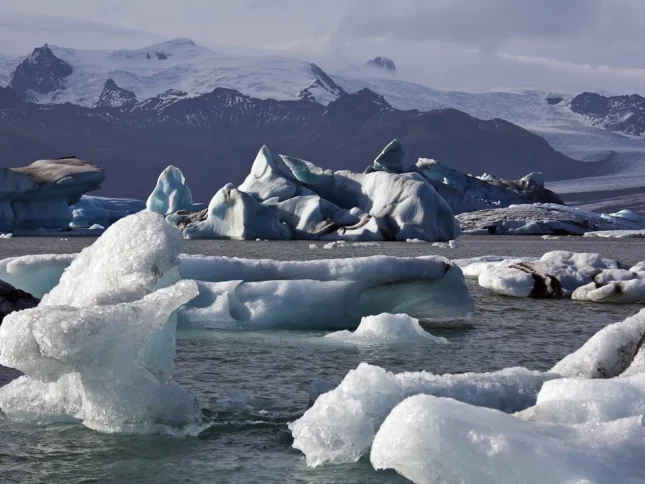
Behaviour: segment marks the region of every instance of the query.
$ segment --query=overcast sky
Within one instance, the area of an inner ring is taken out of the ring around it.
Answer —
[[[645,92],[645,0],[58,0],[1,0],[0,9],[0,54],[25,53],[46,40],[80,48],[139,47],[160,37],[187,37],[210,46],[224,44],[252,49],[266,49],[314,61],[331,71],[362,62],[377,55],[387,55],[397,63],[400,77],[440,88],[475,89],[535,87],[544,89],[572,91],[591,90],[620,93]],[[44,29],[42,18],[33,22],[33,31],[5,12],[63,16],[110,24],[132,30],[113,29],[105,26],[55,28],[66,24],[52,20],[51,29]]]

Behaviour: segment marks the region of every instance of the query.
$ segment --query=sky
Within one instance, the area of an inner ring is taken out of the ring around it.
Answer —
[[[385,55],[395,60],[400,78],[442,89],[476,90],[481,89],[536,88],[554,91],[578,92],[584,90],[621,94],[636,92],[645,95],[645,56],[641,53],[645,40],[645,1],[638,0],[185,0],[1,0],[0,5],[0,54],[26,53],[46,41],[75,48],[113,48],[142,47],[163,38],[186,37],[215,49],[237,47],[243,52],[260,50],[314,61],[332,73],[360,64],[377,55]],[[41,15],[74,17],[74,22],[48,18]]]

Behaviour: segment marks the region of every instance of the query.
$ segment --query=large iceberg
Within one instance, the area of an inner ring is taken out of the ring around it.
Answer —
[[[459,214],[457,218],[461,226],[463,233],[477,235],[582,235],[588,232],[624,230],[645,230],[645,217],[625,217],[625,210],[614,214],[600,214],[562,205],[550,203],[536,203],[531,205],[524,204],[488,210],[482,210]]]
[[[63,158],[52,160],[39,160],[26,167],[9,169],[0,167],[0,230],[9,231],[17,229],[56,228],[68,227],[73,218],[69,206],[77,203],[85,192],[98,189],[105,178],[104,171],[86,161],[75,158]]]
[[[591,423],[576,426],[526,421],[493,409],[477,407],[450,399],[418,394],[409,398],[396,407],[381,426],[374,440],[370,458],[375,469],[393,469],[417,484],[472,482],[483,483],[581,483],[642,482],[645,477],[645,467],[642,463],[642,456],[645,451],[645,427],[641,416],[601,423]]]
[[[473,373],[436,375],[426,372],[392,374],[379,367],[363,363],[356,370],[351,370],[337,388],[319,396],[311,408],[299,419],[289,425],[294,439],[293,446],[305,453],[307,465],[315,467],[324,463],[344,463],[355,462],[368,453],[373,440],[382,423],[393,408],[410,395],[425,394],[454,398],[474,405],[484,406],[510,412],[522,410],[534,404],[539,390],[543,382],[557,376],[530,371],[523,368],[513,368],[491,373]]]
[[[202,416],[196,401],[172,380],[173,359],[175,354],[176,310],[197,295],[196,283],[181,280],[176,268],[182,241],[181,234],[164,221],[162,216],[149,212],[142,212],[115,223],[91,246],[83,250],[64,272],[57,286],[47,293],[38,307],[10,314],[0,327],[0,363],[20,370],[26,375],[0,389],[0,407],[8,418],[29,422],[78,420],[92,429],[112,433],[184,433],[200,427]]]
[[[168,220],[182,230],[186,237],[253,239],[257,238],[282,240],[296,238],[316,239],[379,240],[452,240],[459,234],[459,227],[449,206],[428,181],[417,173],[397,173],[381,168],[370,173],[334,172],[324,170],[309,162],[289,157],[274,158],[265,145],[255,159],[250,175],[238,188],[228,184],[215,194],[207,210],[195,214],[180,210],[173,214],[169,204],[149,205],[151,209],[169,216]],[[390,145],[376,160],[386,165],[390,157],[398,158],[396,146]],[[159,198],[159,184],[149,201],[158,202]],[[185,184],[180,172],[172,179],[180,179],[182,188]],[[169,177],[162,174],[160,181]]]
[[[475,177],[464,174],[432,159],[420,158],[413,169],[427,179],[448,203],[455,214],[473,211],[507,207],[511,205],[541,203],[565,204],[554,192],[545,188],[543,180],[540,173],[532,173],[519,180],[502,180],[491,176]]]

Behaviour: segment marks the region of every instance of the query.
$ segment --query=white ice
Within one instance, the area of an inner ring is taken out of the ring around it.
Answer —
[[[375,437],[370,457],[371,462],[376,469],[393,469],[417,484],[433,484],[438,482],[496,484],[536,483],[586,483],[641,482],[645,477],[645,468],[642,464],[642,456],[645,451],[645,429],[641,416],[606,423],[575,426],[529,422],[496,410],[478,407],[446,398],[439,398],[428,395],[418,395],[406,399],[390,413]]]
[[[23,420],[39,421],[56,419],[56,412],[62,420],[77,419],[90,428],[109,433],[185,433],[186,428],[199,425],[202,417],[194,398],[181,389],[171,378],[175,350],[176,310],[197,295],[197,287],[193,281],[180,281],[176,267],[182,240],[180,232],[170,226],[161,215],[145,211],[118,221],[91,246],[83,250],[65,271],[56,287],[46,294],[38,308],[11,313],[0,327],[0,363],[22,370],[27,376],[0,388],[0,406],[7,415]]]
[[[330,340],[346,343],[355,344],[408,344],[412,343],[431,344],[447,344],[448,340],[442,337],[437,337],[424,330],[420,325],[418,320],[405,314],[394,314],[385,313],[362,318],[358,328],[353,332],[345,330],[328,334],[324,337]]]
[[[336,388],[318,397],[313,406],[299,419],[289,425],[294,439],[293,446],[304,453],[309,466],[315,467],[325,463],[346,463],[358,461],[362,455],[366,455],[381,424],[394,407],[409,396],[421,393],[453,398],[477,405],[485,406],[511,412],[522,410],[534,404],[539,390],[543,382],[556,376],[527,370],[523,368],[512,368],[492,373],[473,373],[436,375],[426,372],[393,374],[379,367],[362,363],[355,370],[351,370]]]
[[[645,238],[645,230],[610,230],[608,231],[602,231],[588,232],[583,235],[586,237],[611,238],[616,238],[620,239],[627,238]]]
[[[64,271],[72,262],[76,258],[77,254],[41,254],[7,258],[0,261],[0,280],[7,282],[17,288],[25,291],[40,299],[54,287],[58,284]]]
[[[173,166],[168,166],[160,175],[153,191],[146,202],[146,206],[150,211],[159,213],[165,216],[169,215],[181,210],[191,210],[193,207],[192,193],[186,184],[185,178],[181,170]]]

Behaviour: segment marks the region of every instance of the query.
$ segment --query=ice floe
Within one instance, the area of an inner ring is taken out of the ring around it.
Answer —
[[[131,199],[107,198],[103,197],[83,195],[79,201],[70,207],[72,215],[72,220],[69,226],[73,228],[84,228],[99,225],[104,227],[108,227],[117,221],[129,215],[140,212],[146,208],[145,202],[139,200]]]
[[[645,238],[645,229],[643,230],[616,230],[602,231],[588,232],[583,235],[586,237],[611,238],[623,239],[626,238]]]
[[[330,340],[346,343],[357,344],[398,344],[409,343],[436,344],[447,344],[448,340],[442,337],[436,337],[426,331],[420,326],[419,321],[405,314],[394,314],[384,313],[379,315],[363,317],[356,331],[352,332],[345,330],[328,334],[324,337]]]

